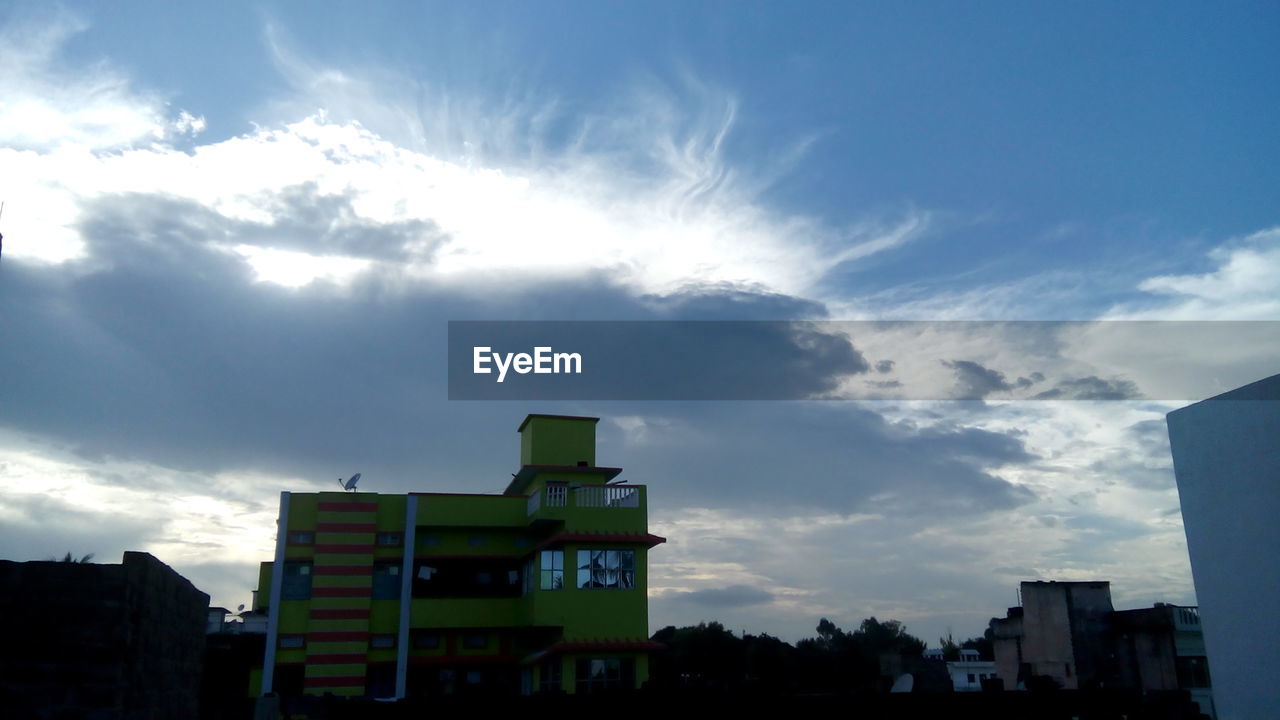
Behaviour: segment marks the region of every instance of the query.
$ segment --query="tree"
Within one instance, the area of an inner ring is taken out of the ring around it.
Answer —
[[[49,561],[54,561],[68,563],[76,563],[85,564],[90,563],[95,553],[89,553],[79,558],[75,558],[72,553],[68,551],[61,559],[53,558],[49,558]]]

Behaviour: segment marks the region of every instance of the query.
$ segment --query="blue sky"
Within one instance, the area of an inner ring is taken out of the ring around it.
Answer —
[[[272,507],[278,489],[328,489],[334,477],[362,469],[372,489],[496,491],[516,459],[513,428],[528,411],[601,415],[601,458],[649,483],[654,525],[673,540],[654,554],[653,625],[709,620],[798,639],[825,614],[846,627],[869,615],[898,617],[924,637],[975,635],[1008,604],[1019,579],[1111,579],[1120,604],[1194,601],[1161,415],[1177,405],[1146,400],[1162,380],[1208,375],[1222,391],[1276,372],[1272,344],[1206,344],[1126,376],[1122,349],[1095,338],[1084,358],[1046,360],[1068,380],[1132,381],[1147,394],[1105,403],[450,403],[444,400],[444,323],[459,319],[571,319],[1280,320],[1280,134],[1280,10],[1272,3],[972,3],[522,3],[311,5],[231,2],[208,6],[13,3],[0,17],[0,199],[5,200],[0,342],[0,463],[25,488],[0,509],[0,536],[13,557],[150,549],[230,607],[247,600],[256,560],[269,555]],[[954,338],[944,375],[1002,398],[991,369],[1013,379],[1049,365]],[[805,480],[778,477],[791,466],[743,447],[805,456]],[[861,347],[873,362],[889,350]]]

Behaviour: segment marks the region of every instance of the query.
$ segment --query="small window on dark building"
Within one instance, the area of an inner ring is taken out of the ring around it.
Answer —
[[[413,635],[413,647],[416,649],[436,649],[440,647],[440,634],[432,632],[418,632]]]
[[[292,635],[280,635],[278,641],[278,647],[281,649],[299,649],[305,647],[305,637],[302,635],[290,634]]]
[[[314,545],[314,532],[310,531],[293,531],[288,533],[287,538],[287,544],[292,545]]]
[[[376,539],[375,541],[378,546],[389,547],[393,547],[400,546],[403,541],[403,537],[401,533],[395,532],[383,532],[376,534]]]
[[[483,633],[469,633],[464,636],[464,647],[468,649],[482,649],[488,646],[488,636]]]
[[[387,649],[396,647],[396,636],[392,634],[375,634],[370,637],[370,647],[374,649]]]
[[[468,538],[468,542],[469,546],[474,547],[481,547],[487,545],[487,539],[483,536],[472,536]]]
[[[432,547],[440,545],[442,541],[441,536],[433,534],[429,534],[425,535],[420,535],[417,541],[420,546],[427,547]]]

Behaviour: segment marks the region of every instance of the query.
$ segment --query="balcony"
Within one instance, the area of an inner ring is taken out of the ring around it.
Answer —
[[[639,508],[641,504],[641,486],[592,485],[575,487],[570,485],[548,485],[528,497],[527,514],[531,517],[543,508]]]

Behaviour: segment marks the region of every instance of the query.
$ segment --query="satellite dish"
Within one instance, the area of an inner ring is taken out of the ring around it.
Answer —
[[[361,477],[361,473],[356,473],[344,482],[343,480],[339,479],[339,482],[345,491],[354,491],[358,482]]]

